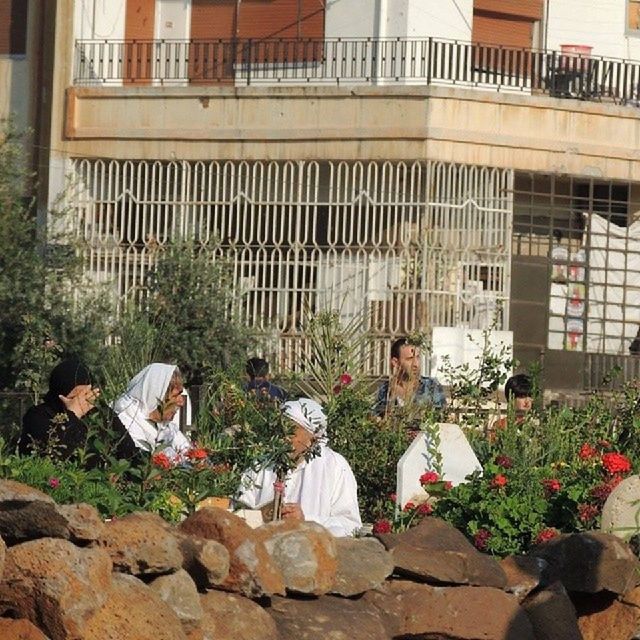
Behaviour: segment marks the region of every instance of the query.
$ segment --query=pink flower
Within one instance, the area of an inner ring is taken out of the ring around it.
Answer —
[[[500,489],[506,487],[508,481],[507,477],[502,474],[498,474],[494,476],[491,482],[491,488],[496,489]]]
[[[556,493],[561,490],[561,484],[559,480],[554,478],[552,479],[546,479],[542,480],[542,484],[544,488],[547,497]]]
[[[440,481],[439,474],[433,471],[428,471],[420,476],[419,480],[422,485],[431,484]]]
[[[54,489],[58,488],[60,484],[60,480],[56,477],[51,477],[48,481],[49,486],[53,489]]]
[[[495,460],[495,464],[505,469],[509,469],[513,467],[513,460],[509,456],[503,455],[498,455]]]
[[[558,530],[554,528],[543,528],[538,534],[535,539],[535,544],[540,544],[545,543],[558,536],[559,534]]]
[[[613,452],[603,454],[601,459],[603,466],[610,475],[629,472],[631,469],[631,463],[629,459],[622,454]]]
[[[349,385],[352,381],[352,377],[351,375],[347,373],[343,373],[340,377],[339,379],[340,385],[345,386]]]
[[[389,498],[390,501],[395,503],[397,500],[397,494],[395,493],[391,493],[388,498]]]
[[[453,487],[452,482],[450,481],[445,481],[444,485],[444,489],[447,491],[450,491]]]
[[[474,536],[474,544],[477,549],[484,552],[487,548],[488,541],[492,536],[491,532],[486,529],[479,529]]]
[[[372,530],[374,534],[384,534],[392,532],[392,527],[391,522],[387,519],[378,519],[374,524]]]

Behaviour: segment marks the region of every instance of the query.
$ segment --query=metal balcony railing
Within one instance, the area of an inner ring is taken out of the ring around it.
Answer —
[[[252,40],[78,40],[75,44],[74,82],[78,85],[95,84],[227,84],[241,86],[260,84],[289,84],[370,85],[385,84],[469,86],[501,91],[537,93],[595,101],[607,99],[623,104],[638,104],[640,99],[640,63],[625,60],[561,53],[554,51],[510,48],[450,40],[397,38],[393,39],[331,38],[322,40],[300,39]]]

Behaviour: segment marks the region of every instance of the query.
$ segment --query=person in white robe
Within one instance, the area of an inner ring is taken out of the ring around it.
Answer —
[[[126,392],[116,399],[113,405],[114,412],[133,441],[135,447],[150,453],[161,451],[172,461],[176,461],[192,447],[192,443],[180,430],[179,425],[174,419],[178,410],[184,405],[185,401],[183,393],[184,389],[179,369],[174,365],[154,363],[144,368],[129,382]]]
[[[357,497],[357,482],[351,469],[344,457],[331,449],[326,442],[327,418],[321,406],[312,399],[302,398],[296,401],[285,402],[282,406],[283,414],[292,420],[296,428],[291,438],[292,448],[300,463],[285,477],[284,502],[282,510],[282,519],[295,519],[313,521],[323,526],[337,537],[349,536],[362,526]],[[243,474],[238,502],[252,509],[260,509],[273,501],[275,496],[274,483],[277,479],[274,470],[268,467],[257,471],[249,470]],[[317,445],[320,454],[305,461],[305,452]]]

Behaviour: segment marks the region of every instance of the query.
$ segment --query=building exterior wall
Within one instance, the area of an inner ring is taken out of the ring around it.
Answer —
[[[640,61],[640,31],[635,35],[627,34],[627,0],[549,0],[547,33],[545,39],[547,48],[559,49],[562,44],[579,44],[593,46],[593,55],[606,56]]]
[[[19,128],[24,129],[30,125],[30,103],[31,99],[29,71],[29,64],[26,56],[18,56],[0,55],[0,122],[10,118]]]

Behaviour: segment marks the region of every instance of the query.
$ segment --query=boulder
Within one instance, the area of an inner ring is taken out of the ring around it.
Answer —
[[[199,589],[204,590],[221,585],[229,575],[230,558],[229,553],[225,547],[218,542],[195,537],[177,532],[176,535],[183,558],[182,566],[190,575]]]
[[[506,581],[505,591],[514,594],[520,602],[530,593],[537,588],[547,582],[548,563],[543,559],[535,557],[525,556],[510,556],[503,559],[500,564],[506,576]]]
[[[635,636],[640,623],[640,589],[636,588],[629,593],[621,596],[605,591],[594,594],[573,594],[572,596],[578,615],[578,624],[584,640],[629,640]]]
[[[147,513],[134,513],[124,517],[115,519],[107,523],[103,534],[97,543],[108,552],[113,562],[114,570],[138,576],[154,576],[174,572],[181,568],[183,559],[176,539],[164,521],[158,515]]]
[[[373,599],[366,593],[363,600],[374,604],[386,621],[391,637],[428,638],[454,640],[503,640],[507,639],[522,640],[535,640],[532,626],[525,612],[519,605],[515,597],[495,588],[459,586],[441,587],[396,580],[387,582],[385,598]]]
[[[111,584],[112,566],[108,553],[96,548],[79,548],[66,540],[46,538],[27,542],[11,547],[8,551],[4,577],[0,585],[0,601],[4,612],[14,617],[27,618],[54,640],[83,637],[86,622],[104,603]]]
[[[402,533],[396,534],[382,534],[377,536],[392,555],[396,573],[417,580],[431,583],[485,586],[503,588],[506,584],[506,577],[499,563],[493,558],[477,551],[461,532],[442,520],[434,517],[426,517],[416,526]]]
[[[150,588],[134,576],[115,573],[111,587],[105,595],[106,599],[104,604],[87,622],[82,640],[186,640],[187,637],[178,618],[172,609]]]
[[[181,569],[175,573],[157,577],[148,585],[176,614],[186,632],[190,632],[198,627],[203,615],[200,597],[195,584],[187,572]]]
[[[628,539],[635,534],[640,532],[640,506],[637,501],[640,494],[640,476],[634,475],[625,479],[612,490],[603,507],[601,518],[601,530],[624,539]]]
[[[70,540],[75,543],[81,545],[97,541],[104,534],[105,526],[103,519],[95,508],[89,504],[79,503],[80,504],[62,505],[58,505],[57,509],[66,521]]]
[[[64,516],[60,514],[53,499],[44,493],[23,484],[10,480],[0,480],[0,535],[9,546],[26,541],[41,538],[56,538],[69,539],[68,523]]]
[[[3,640],[49,640],[46,635],[31,622],[25,619],[16,619],[0,618],[0,637]]]
[[[274,598],[269,613],[275,620],[280,640],[388,640],[388,635],[380,612],[368,602],[360,600],[350,600],[333,596],[323,596],[315,599],[299,600]]]
[[[233,514],[215,507],[206,507],[192,514],[180,524],[179,529],[182,533],[193,535],[197,537],[216,541],[225,546],[230,556],[229,574],[219,587],[226,590],[239,592],[249,597],[258,597],[264,595],[285,594],[284,578],[271,559],[261,539],[244,521]]]
[[[391,555],[378,540],[371,538],[336,538],[335,543],[337,554],[337,568],[336,577],[330,593],[347,597],[358,595],[382,585],[387,577],[393,572],[394,564]]]
[[[251,600],[236,594],[218,591],[211,591],[201,596],[201,602],[204,613],[201,624],[202,640],[278,640],[278,636],[275,623],[269,614],[260,606]]]
[[[619,594],[624,594],[630,591],[638,584],[640,576],[640,563],[634,555],[628,545],[613,535],[600,532],[586,532],[569,535],[561,535],[533,548],[529,555],[546,560],[549,565],[549,571],[552,581],[560,580],[568,591],[595,593],[602,590],[606,590]]]
[[[582,640],[582,635],[579,627],[575,608],[565,589],[561,583],[557,582],[547,588],[537,592],[524,601],[523,607],[528,615],[534,629],[536,640]]]
[[[336,552],[336,545],[334,536],[319,524],[312,522],[299,522],[291,520],[282,520],[264,525],[256,530],[256,535],[264,544],[269,556],[283,577],[287,592],[310,595],[324,595],[333,587],[337,567]]]

